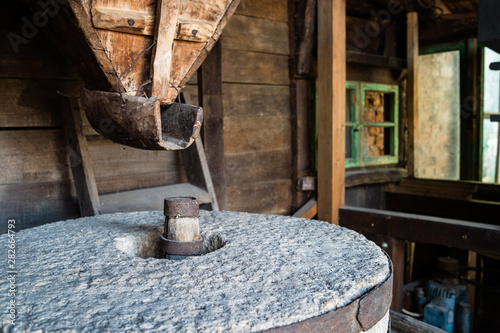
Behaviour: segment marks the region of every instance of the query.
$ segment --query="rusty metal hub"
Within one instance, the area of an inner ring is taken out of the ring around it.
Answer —
[[[193,197],[173,197],[165,199],[164,204],[164,213],[165,217],[164,232],[160,237],[162,251],[168,256],[188,256],[201,254],[203,247],[203,240],[200,233],[199,216],[199,205],[197,199]]]

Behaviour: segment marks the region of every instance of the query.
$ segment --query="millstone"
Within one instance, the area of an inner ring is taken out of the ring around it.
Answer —
[[[213,332],[220,331],[253,332],[273,329],[277,331],[291,329],[317,331],[324,325],[337,328],[336,332],[387,332],[392,279],[391,261],[376,245],[354,231],[318,221],[279,216],[226,212],[200,212],[200,223],[204,244],[205,254],[177,261],[159,258],[159,236],[163,229],[164,213],[155,211],[104,215],[52,223],[16,233],[16,326],[11,326],[5,318],[6,305],[3,310],[3,328],[11,328],[14,332],[53,331],[94,332],[101,331],[119,332],[132,331],[157,332]],[[2,275],[0,304],[9,304],[6,270]],[[2,253],[7,253],[7,235],[1,235]]]

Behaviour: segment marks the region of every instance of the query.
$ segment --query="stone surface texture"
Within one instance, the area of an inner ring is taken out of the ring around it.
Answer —
[[[354,231],[318,221],[280,216],[225,212],[200,212],[201,231],[207,248],[223,240],[226,246],[207,254],[178,261],[148,257],[156,253],[157,239],[163,227],[164,217],[161,211],[113,214],[52,223],[16,233],[17,307],[18,313],[13,332],[52,332],[57,331],[80,332],[127,332],[131,331],[152,332],[215,332],[222,331],[253,332],[287,325],[314,317],[347,305],[387,279],[390,274],[390,263],[387,257],[376,245]],[[8,304],[8,283],[1,283],[0,304]],[[0,236],[3,253],[7,253],[7,235]],[[3,328],[7,328],[7,306],[2,309]],[[6,270],[2,274],[2,281],[6,282]]]

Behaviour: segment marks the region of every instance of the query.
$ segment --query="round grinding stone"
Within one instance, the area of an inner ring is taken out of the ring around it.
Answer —
[[[16,312],[15,326],[10,325],[7,315],[10,298],[8,294],[7,271],[3,269],[0,299],[3,328],[19,332],[47,332],[60,331],[83,332],[227,332],[253,332],[273,329],[278,332],[293,328],[314,332],[323,325],[338,325],[336,332],[387,332],[392,281],[391,262],[381,249],[356,232],[324,222],[280,216],[227,212],[200,211],[200,223],[206,254],[181,260],[159,259],[159,236],[163,230],[164,214],[155,211],[104,215],[52,223],[16,233]],[[1,236],[3,253],[7,253],[7,234]]]

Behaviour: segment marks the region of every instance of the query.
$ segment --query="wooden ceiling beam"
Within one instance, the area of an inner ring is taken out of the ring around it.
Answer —
[[[471,13],[466,13],[442,15],[435,19],[424,19],[420,21],[419,38],[420,43],[424,45],[441,43],[458,40],[464,40],[470,38],[478,37],[478,12],[469,12]]]

